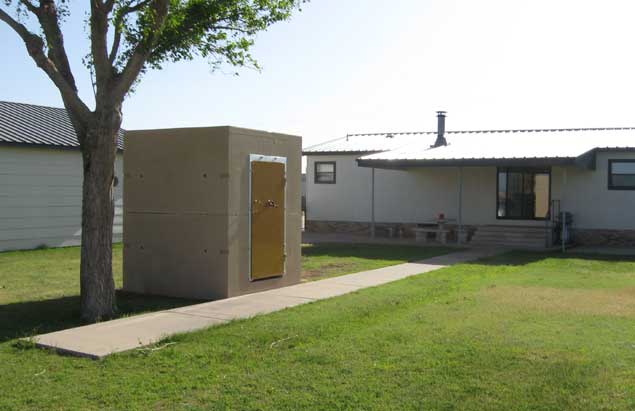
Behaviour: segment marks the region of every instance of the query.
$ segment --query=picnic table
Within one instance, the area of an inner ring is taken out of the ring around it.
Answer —
[[[448,222],[453,222],[456,220],[450,219],[445,219],[443,220],[438,220],[421,223],[418,227],[414,228],[413,230],[415,234],[415,240],[421,242],[426,243],[429,241],[428,234],[433,233],[434,235],[434,240],[439,242],[442,244],[447,244],[447,240],[448,234],[451,230],[445,227]]]

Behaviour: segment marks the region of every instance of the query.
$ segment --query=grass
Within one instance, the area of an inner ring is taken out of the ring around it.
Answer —
[[[0,253],[0,343],[11,339],[53,331],[79,325],[79,259],[80,253],[78,247],[25,251],[7,252]],[[172,298],[143,296],[117,291],[118,308],[123,316],[149,311],[172,308],[193,303],[195,301]],[[122,286],[122,248],[119,243],[113,247],[113,273],[118,288]]]
[[[330,244],[310,245],[302,246],[302,276],[304,281],[310,281],[379,268],[411,261],[424,259],[457,250],[444,247],[393,246],[360,244],[347,245],[337,244]]]
[[[172,338],[164,348],[156,351],[141,350],[115,355],[100,361],[64,357],[10,341],[0,344],[0,409],[96,409],[155,410],[172,409],[195,410],[393,410],[635,410],[635,260],[533,253],[513,253],[473,263],[455,266],[344,296]]]
[[[20,337],[53,331],[79,325],[79,265],[80,251],[78,247],[60,248],[0,253],[0,342]],[[414,259],[421,259],[446,253],[451,249],[439,247],[422,248],[413,246],[327,245],[305,245],[302,249],[303,275],[307,281],[396,264]],[[144,296],[117,291],[118,307],[122,315],[127,315],[176,307],[191,304],[197,301],[172,298]],[[122,287],[122,244],[116,244],[113,248],[113,272],[117,288]]]

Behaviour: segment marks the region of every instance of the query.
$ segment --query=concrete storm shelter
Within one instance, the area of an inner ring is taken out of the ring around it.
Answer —
[[[298,283],[300,278],[301,206],[301,137],[230,127],[201,128],[130,131],[126,137],[124,172],[126,188],[124,195],[124,290],[140,293],[200,299],[219,299]]]

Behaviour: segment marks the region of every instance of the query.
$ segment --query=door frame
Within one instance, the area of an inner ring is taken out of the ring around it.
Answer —
[[[249,240],[248,253],[248,274],[250,282],[257,281],[264,281],[271,280],[282,277],[286,275],[287,269],[287,237],[286,233],[287,219],[287,157],[256,154],[249,154],[248,159],[249,166],[248,167],[248,202],[249,206],[248,219],[248,236]],[[284,207],[283,230],[283,249],[284,257],[283,272],[281,276],[259,279],[252,279],[252,214],[253,210],[252,203],[252,165],[254,161],[261,162],[281,163],[284,164],[284,177],[285,181],[284,186]]]
[[[549,220],[549,217],[542,218],[508,217],[509,216],[499,217],[498,212],[498,197],[500,189],[499,174],[502,170],[507,173],[511,172],[530,173],[534,175],[539,174],[546,174],[549,176],[548,195],[548,201],[549,207],[551,206],[552,194],[552,167],[514,167],[498,166],[496,169],[496,173],[495,177],[496,181],[496,190],[495,194],[496,198],[495,207],[495,214],[496,220],[505,220],[528,221],[544,221]],[[507,209],[507,203],[506,204],[506,211]],[[507,196],[505,201],[507,202]]]

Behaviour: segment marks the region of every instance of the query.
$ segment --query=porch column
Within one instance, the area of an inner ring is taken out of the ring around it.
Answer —
[[[463,167],[459,165],[458,172],[458,223],[457,240],[457,244],[461,244],[461,234],[463,230],[462,217],[462,199],[463,177]]]
[[[566,224],[565,215],[565,211],[563,210],[562,203],[563,193],[565,189],[567,182],[567,171],[565,167],[562,167],[562,181],[560,191],[560,205],[559,210],[561,215],[560,216],[562,222],[561,233],[561,249],[562,253],[566,253],[566,249],[565,230],[567,229]]]
[[[375,167],[371,168],[371,238],[375,238]]]

